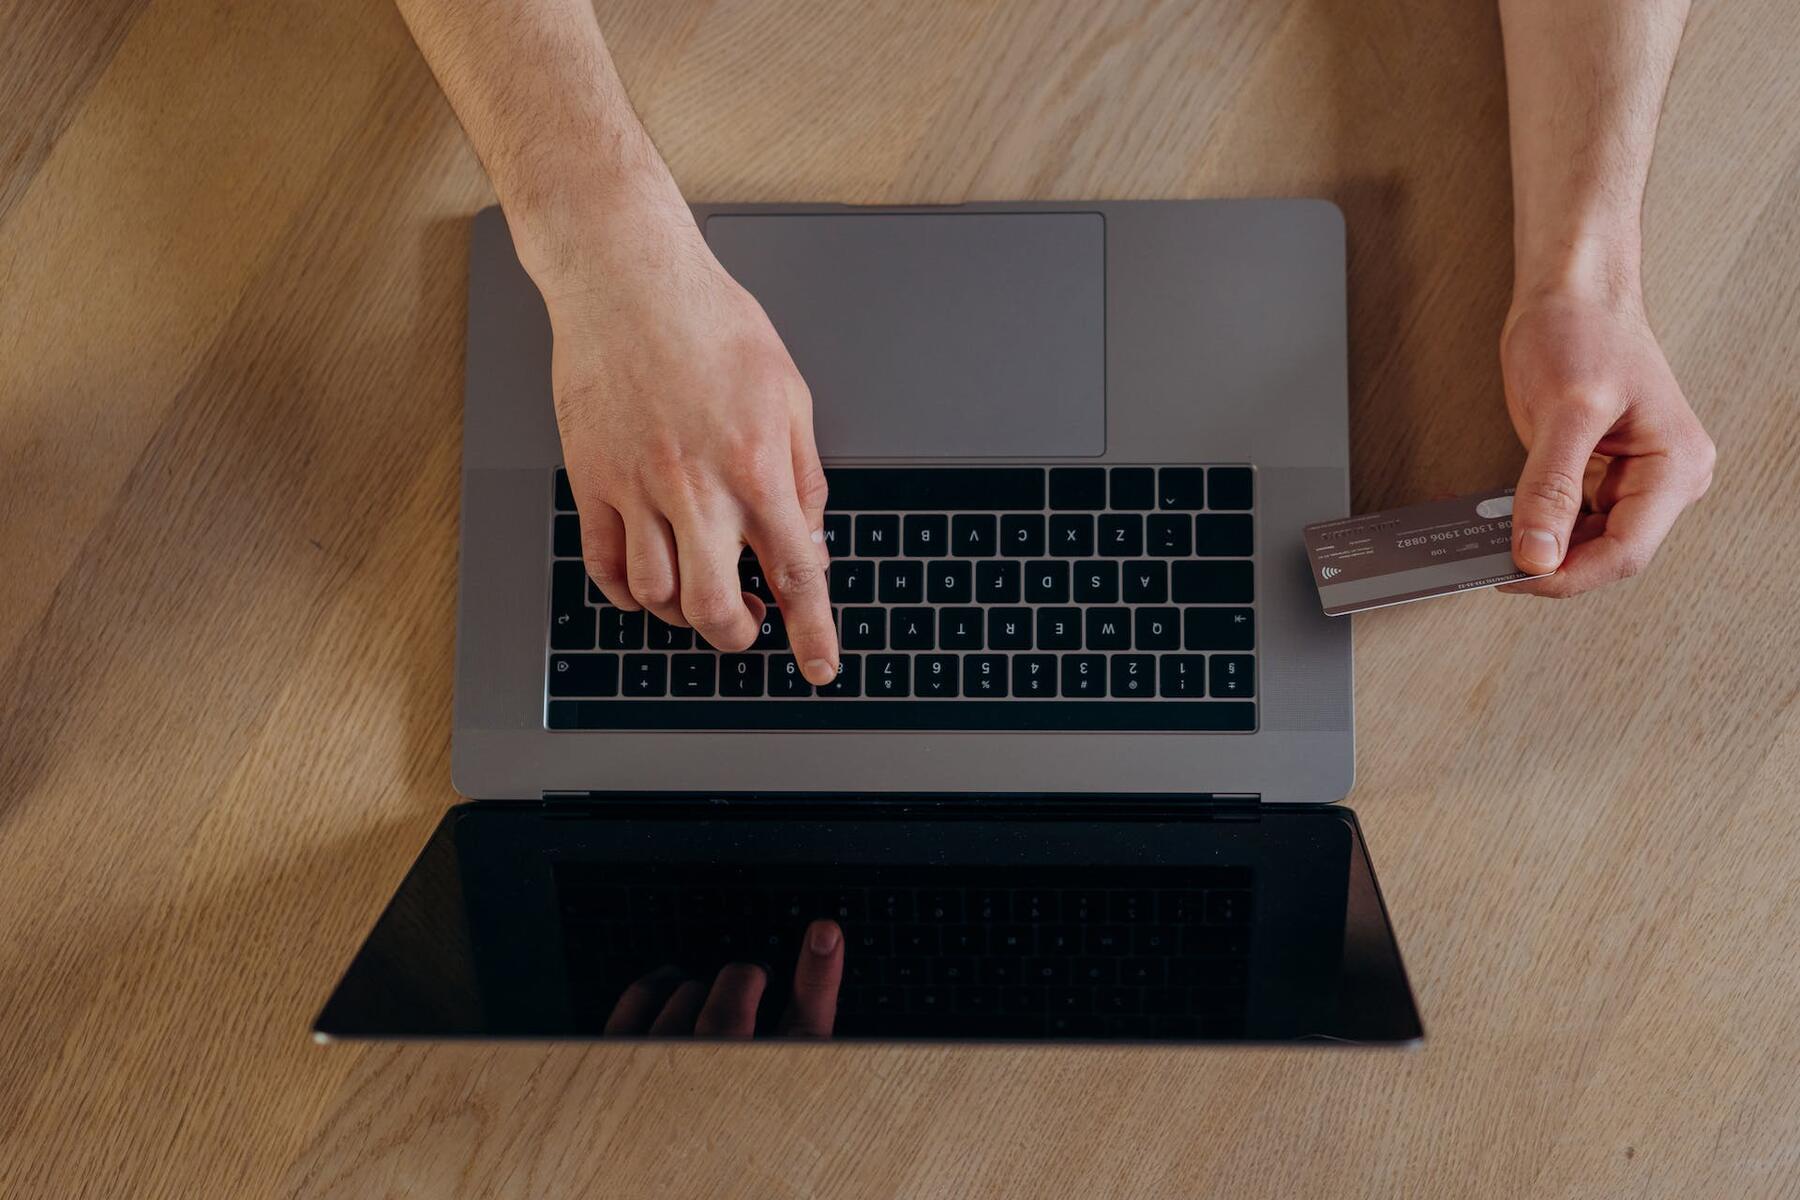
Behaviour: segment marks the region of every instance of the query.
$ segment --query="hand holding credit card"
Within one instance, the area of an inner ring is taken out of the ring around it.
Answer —
[[[1513,488],[1504,488],[1312,524],[1302,533],[1325,614],[1336,616],[1438,596],[1496,586],[1535,577],[1517,569],[1511,550]]]

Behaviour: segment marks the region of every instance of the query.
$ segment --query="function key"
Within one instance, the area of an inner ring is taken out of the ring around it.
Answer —
[[[857,516],[855,523],[855,548],[857,555],[865,557],[889,557],[900,554],[900,538],[899,517],[891,515],[865,515]]]
[[[1164,510],[1197,510],[1205,507],[1205,469],[1197,468],[1162,468],[1159,472],[1158,495],[1158,507]]]
[[[1154,469],[1145,467],[1113,468],[1111,474],[1111,507],[1118,510],[1148,510],[1156,507]]]
[[[1049,554],[1066,557],[1079,557],[1093,554],[1094,540],[1094,517],[1086,514],[1056,514],[1049,517]]]
[[[1246,604],[1254,601],[1252,563],[1245,561],[1178,561],[1173,564],[1172,581],[1172,598],[1176,603],[1227,604]]]
[[[993,555],[997,549],[997,522],[995,516],[980,514],[957,515],[953,520],[951,534],[952,553],[959,557],[977,557]]]
[[[843,557],[852,553],[851,538],[851,516],[843,513],[830,513],[825,516],[822,531],[825,544],[833,557]]]
[[[1106,508],[1106,472],[1104,468],[1052,468],[1050,472],[1050,507],[1054,509],[1077,510],[1087,509],[1096,510]]]
[[[618,656],[608,654],[556,654],[551,657],[548,675],[548,691],[551,696],[611,696],[617,693],[619,664]]]
[[[1247,513],[1196,514],[1194,555],[1201,557],[1249,557],[1253,552],[1253,518]]]
[[[1000,524],[1000,549],[1004,555],[1016,557],[1035,557],[1044,554],[1045,532],[1045,521],[1043,516],[1034,514],[1003,515]]]
[[[1211,695],[1220,698],[1248,698],[1254,696],[1254,658],[1248,655],[1212,655],[1209,662]]]
[[[554,471],[554,482],[555,508],[560,511],[573,512],[576,508],[569,479],[566,470],[559,467]]]
[[[907,555],[914,558],[941,557],[947,553],[946,547],[949,535],[947,517],[940,515],[908,515],[904,524],[904,548]]]
[[[581,537],[578,517],[572,514],[559,514],[555,519],[554,527],[553,548],[554,556],[560,558],[581,558]]]
[[[1213,509],[1246,510],[1252,508],[1253,494],[1253,471],[1247,467],[1215,467],[1208,470],[1208,507]]]

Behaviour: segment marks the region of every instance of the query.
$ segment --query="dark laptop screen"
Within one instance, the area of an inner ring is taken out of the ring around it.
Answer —
[[[825,1037],[862,1040],[1105,1041],[1416,1040],[1418,1018],[1353,815],[1340,808],[1161,809],[1132,805],[1004,803],[1004,812],[930,801],[875,806],[597,801],[584,805],[470,804],[448,814],[318,1020],[319,1033],[347,1037]]]

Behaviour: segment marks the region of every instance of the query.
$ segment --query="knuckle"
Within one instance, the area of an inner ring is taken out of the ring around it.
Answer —
[[[1555,509],[1572,513],[1578,511],[1582,500],[1582,478],[1562,468],[1553,468],[1534,475],[1521,489],[1527,498]]]
[[[702,629],[727,629],[739,623],[737,619],[744,610],[742,600],[737,595],[729,595],[721,588],[685,589],[682,599],[682,613],[694,627]]]
[[[769,573],[769,581],[777,594],[796,595],[805,595],[817,589],[823,581],[823,566],[815,559],[781,561]]]
[[[821,465],[814,459],[799,470],[796,480],[796,490],[803,507],[810,509],[824,509],[828,498],[829,490],[827,479]]]

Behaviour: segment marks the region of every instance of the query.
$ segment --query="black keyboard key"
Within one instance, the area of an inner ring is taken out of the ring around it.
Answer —
[[[1050,489],[1049,507],[1062,510],[1103,509],[1106,505],[1106,473],[1104,468],[1052,468],[1049,473]]]
[[[626,654],[623,659],[621,685],[623,694],[630,697],[642,697],[663,696],[667,691],[668,656],[661,654]]]
[[[739,559],[740,589],[757,596],[766,604],[774,603],[775,599],[759,563],[754,556],[746,554]]]
[[[589,605],[600,606],[610,603],[590,578],[586,584],[586,601]]]
[[[1036,557],[1044,554],[1046,531],[1044,516],[1036,514],[1016,514],[1002,516],[1000,523],[1000,548],[1002,554],[1012,557]]]
[[[1105,696],[1107,686],[1106,669],[1107,660],[1104,655],[1084,654],[1065,656],[1062,660],[1062,692],[1065,697],[1078,698],[1098,698]]]
[[[828,569],[829,594],[832,602],[842,604],[865,604],[874,602],[876,581],[876,564],[862,560],[839,560],[832,563]]]
[[[1024,961],[1022,975],[1029,985],[1048,987],[1066,986],[1072,975],[1072,963],[1065,957],[1033,956]]]
[[[798,663],[790,654],[770,656],[768,664],[768,696],[781,698],[812,696],[814,689],[801,672]]]
[[[960,677],[958,658],[952,654],[929,654],[917,656],[915,660],[915,687],[918,696],[932,698],[957,697],[960,693],[959,681]]]
[[[971,510],[1040,510],[1045,507],[1045,471],[1038,467],[1009,468],[984,466],[956,468],[832,468],[827,471],[831,507],[835,510],[908,512]]]
[[[1129,649],[1131,644],[1130,612],[1124,608],[1101,607],[1087,609],[1086,614],[1086,647],[1092,650],[1120,650]]]
[[[648,615],[645,622],[645,645],[651,650],[687,650],[693,648],[695,635],[691,628],[670,626],[653,615]]]
[[[644,648],[647,613],[640,611],[627,612],[609,608],[602,611],[600,617],[599,644],[601,648],[615,650],[631,650]]]
[[[995,604],[1015,604],[1019,602],[1021,593],[1022,565],[1014,559],[977,563],[975,599],[978,603]]]
[[[861,557],[893,557],[900,553],[900,525],[898,516],[862,514],[855,518],[855,553]]]
[[[579,561],[555,562],[552,571],[552,607],[555,612],[573,611],[583,606],[587,586],[589,582],[584,565]]]
[[[1037,648],[1044,650],[1073,650],[1081,648],[1081,621],[1080,610],[1072,607],[1041,608],[1037,612]]]
[[[721,657],[719,667],[719,694],[726,697],[761,697],[764,692],[764,681],[767,658],[760,654],[729,654]]]
[[[595,648],[596,611],[581,604],[572,610],[558,611],[552,614],[550,639],[552,650],[590,650]],[[609,613],[616,610],[603,610]]]
[[[1245,561],[1178,561],[1173,564],[1171,598],[1175,603],[1247,604],[1254,600],[1252,563]]]
[[[1247,608],[1191,608],[1184,611],[1184,647],[1189,650],[1252,650],[1255,644],[1254,610]]]
[[[1030,649],[1032,645],[1032,611],[1022,607],[991,608],[988,613],[988,647],[997,650],[1019,650]]]
[[[984,627],[985,618],[981,609],[970,607],[954,607],[941,610],[939,614],[940,626],[939,638],[940,648],[947,650],[982,650],[985,644]]]
[[[925,598],[924,564],[911,560],[882,562],[879,566],[879,580],[878,595],[881,602],[889,604],[921,604]]]
[[[1119,564],[1115,562],[1095,561],[1084,561],[1074,564],[1072,593],[1076,602],[1085,604],[1106,603],[1117,603],[1119,596]]]
[[[928,889],[918,893],[918,917],[923,921],[944,924],[962,921],[964,913],[963,894],[960,888]],[[948,953],[953,952],[940,941],[938,945],[942,952]]]
[[[1096,924],[1086,929],[1085,953],[1091,955],[1123,956],[1131,951],[1130,932],[1126,926],[1118,925]]]
[[[1214,654],[1209,660],[1210,684],[1210,694],[1217,698],[1248,699],[1255,695],[1255,682],[1254,659],[1247,655],[1226,655]]]
[[[1204,655],[1165,655],[1160,660],[1160,694],[1167,698],[1195,699],[1204,697],[1206,692],[1206,663]]]
[[[718,657],[712,654],[675,654],[672,659],[670,678],[670,695],[692,697],[711,697],[715,692]]]
[[[752,648],[757,650],[772,651],[787,650],[789,646],[781,613],[775,609],[768,609],[760,623]]]
[[[963,672],[964,695],[971,698],[1004,698],[1008,693],[1008,681],[1007,662],[1005,655],[989,654],[964,655]]]
[[[1040,654],[1022,654],[1013,656],[1012,663],[1013,672],[1012,683],[1013,695],[1019,697],[1051,698],[1056,695],[1058,660],[1054,655]]]
[[[1160,557],[1186,557],[1192,552],[1192,530],[1188,518],[1184,515],[1157,513],[1146,518],[1146,554]]]
[[[569,479],[565,469],[558,467],[554,473],[554,502],[557,510],[571,512],[575,510],[575,504]]]
[[[1154,468],[1114,468],[1111,472],[1111,508],[1118,510],[1148,510],[1156,507]]]
[[[889,922],[913,921],[916,907],[914,893],[910,889],[879,888],[872,892],[870,898],[870,912],[873,919]]]
[[[1149,961],[1160,964],[1162,957],[1177,952],[1179,937],[1178,925],[1147,925],[1133,928],[1133,954],[1147,956]]]
[[[1000,889],[975,889],[970,896],[970,907],[972,919],[989,924],[1009,921],[1011,917],[1011,892]]]
[[[942,515],[908,515],[904,520],[903,543],[904,551],[907,556],[920,559],[943,556],[948,553],[947,547],[949,534],[948,518]]]
[[[927,589],[927,599],[934,604],[968,604],[972,598],[972,564],[958,560],[945,560],[931,563],[926,567]]]
[[[1113,697],[1141,699],[1154,696],[1156,691],[1156,660],[1153,655],[1114,655],[1110,660],[1111,672],[1111,693]]]
[[[1098,518],[1098,554],[1108,557],[1137,557],[1144,553],[1143,544],[1144,524],[1141,515],[1133,514],[1105,514]]]
[[[1116,984],[1117,980],[1117,960],[1095,955],[1085,955],[1074,960],[1073,977],[1079,985],[1095,986]]]
[[[963,988],[974,984],[976,974],[975,963],[972,957],[946,955],[935,959],[930,964],[931,981],[934,986]]]
[[[1168,598],[1168,564],[1155,561],[1140,561],[1121,564],[1122,586],[1122,598],[1127,603],[1137,604],[1141,603],[1158,604],[1165,603]]]
[[[865,694],[872,697],[905,697],[910,695],[911,659],[904,655],[869,655],[865,661]]]
[[[996,518],[992,515],[978,514],[961,514],[953,517],[951,533],[952,554],[959,557],[980,557],[994,555],[997,551],[998,529]]]
[[[1148,607],[1135,610],[1135,636],[1136,648],[1143,650],[1176,650],[1181,648],[1181,619],[1179,611],[1173,608]]]
[[[548,693],[552,696],[612,696],[617,693],[619,664],[618,656],[610,654],[553,654],[550,659],[547,680]]]
[[[1066,922],[1077,924],[1106,920],[1108,915],[1107,898],[1103,890],[1075,889],[1064,892],[1062,899],[1062,915]]]
[[[1221,925],[1247,925],[1250,918],[1252,893],[1246,890],[1220,890],[1206,893],[1206,923]]]
[[[886,650],[886,610],[878,608],[844,608],[842,622],[842,643],[845,649],[862,650]]]
[[[1199,557],[1249,557],[1254,551],[1253,518],[1249,513],[1208,513],[1195,515],[1195,539],[1194,554]]]
[[[1094,536],[1094,517],[1086,514],[1055,514],[1050,517],[1048,522],[1049,554],[1065,557],[1079,557],[1093,554]]]
[[[823,522],[822,531],[825,545],[834,559],[848,556],[852,553],[851,518],[847,513],[834,513],[826,514]]]
[[[935,610],[923,607],[904,607],[891,610],[889,636],[891,647],[896,650],[930,650],[936,648],[935,631]]]
[[[1252,508],[1253,496],[1253,471],[1247,467],[1215,467],[1208,470],[1208,507],[1217,510],[1246,510]]]
[[[1070,593],[1069,580],[1069,562],[1054,560],[1040,560],[1026,564],[1024,573],[1025,579],[1024,596],[1027,603],[1036,604],[1062,604],[1068,602]]]
[[[1151,921],[1154,917],[1154,896],[1150,891],[1113,891],[1108,896],[1109,916],[1114,923],[1132,924]]]
[[[856,697],[861,695],[862,665],[861,656],[852,654],[840,655],[840,664],[837,676],[831,683],[817,688],[818,696],[843,697]]]
[[[1164,510],[1198,510],[1205,507],[1205,471],[1201,468],[1163,468],[1159,471],[1158,490],[1158,507]]]
[[[578,517],[572,514],[559,514],[554,520],[553,541],[553,555],[559,558],[580,558],[582,553],[580,528]]]

